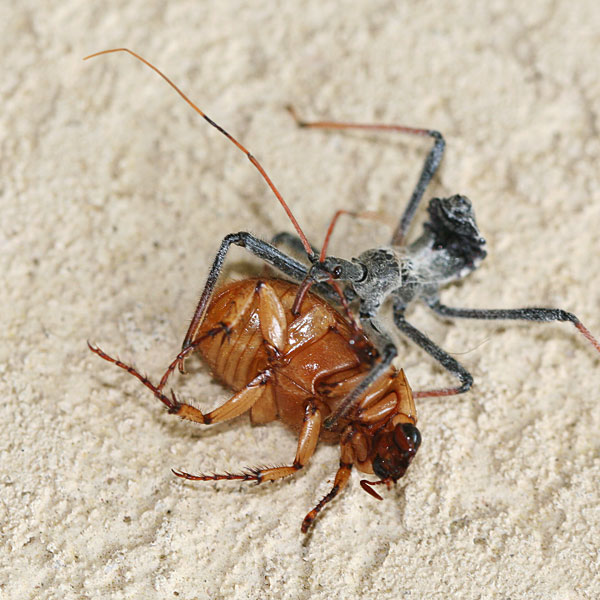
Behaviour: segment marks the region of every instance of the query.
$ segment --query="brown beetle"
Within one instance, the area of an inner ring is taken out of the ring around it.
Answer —
[[[353,465],[361,472],[378,475],[379,481],[361,480],[361,487],[376,498],[382,499],[370,486],[376,484],[391,484],[404,475],[420,444],[420,434],[416,426],[416,413],[412,393],[403,372],[392,368],[367,390],[350,416],[341,420],[332,431],[321,427],[322,421],[335,411],[336,406],[368,371],[377,353],[362,331],[327,303],[310,292],[305,295],[297,315],[292,310],[298,291],[297,284],[275,279],[246,279],[225,285],[214,293],[203,320],[186,349],[170,365],[157,387],[134,368],[111,357],[98,348],[90,345],[91,351],[133,374],[164,403],[172,414],[204,425],[227,421],[249,411],[253,424],[260,424],[279,419],[300,433],[296,455],[291,465],[268,468],[252,468],[241,474],[192,475],[181,471],[173,471],[182,478],[201,481],[218,480],[271,481],[293,474],[308,463],[320,438],[329,441],[341,440],[340,464],[332,489],[303,520],[302,531],[306,532],[323,506],[337,495],[346,485]],[[162,391],[170,375],[193,350],[201,355],[217,378],[237,392],[220,407],[205,414],[193,406],[179,402],[173,393],[168,398]]]

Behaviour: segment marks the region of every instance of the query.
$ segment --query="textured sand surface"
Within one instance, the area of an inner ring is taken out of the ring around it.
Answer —
[[[283,212],[245,157],[189,109],[154,73],[124,54],[82,62],[83,55],[124,44],[156,63],[215,119],[246,144],[271,174],[314,244],[322,241],[330,215],[338,208],[379,211],[397,217],[413,186],[428,146],[423,140],[395,136],[301,131],[282,108],[292,101],[304,117],[403,123],[442,130],[448,144],[441,171],[427,196],[461,192],[472,198],[490,255],[477,272],[442,296],[449,305],[478,307],[559,306],[576,313],[591,330],[600,335],[600,140],[598,135],[600,15],[596,2],[332,2],[74,2],[50,3],[6,2],[0,10],[2,63],[1,95],[0,362],[0,597],[4,599],[157,598],[329,598],[588,599],[600,597],[600,358],[569,324],[533,325],[445,322],[416,307],[410,319],[472,370],[477,382],[468,396],[419,402],[422,448],[405,479],[379,503],[361,491],[356,473],[345,493],[323,513],[310,536],[298,531],[303,516],[328,489],[339,459],[337,447],[321,445],[306,472],[273,485],[195,484],[176,480],[169,469],[219,471],[292,459],[295,437],[279,424],[252,428],[245,418],[208,429],[171,418],[135,379],[89,353],[86,338],[157,378],[177,351],[219,241],[229,231],[248,230],[266,238],[290,227]],[[343,221],[331,250],[348,257],[389,239],[388,227]],[[450,378],[413,346],[402,342],[400,359],[415,390],[448,383]],[[196,362],[177,386],[181,394],[207,408],[228,396]],[[227,275],[241,277],[261,269],[256,260],[235,249]]]

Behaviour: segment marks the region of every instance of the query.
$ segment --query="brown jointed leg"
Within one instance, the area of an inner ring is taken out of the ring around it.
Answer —
[[[185,479],[195,481],[208,481],[231,480],[254,481],[261,483],[267,481],[273,481],[293,474],[304,467],[313,455],[319,437],[322,415],[312,399],[307,402],[305,409],[305,414],[299,437],[296,455],[292,465],[266,468],[248,468],[244,472],[236,474],[229,473],[205,475],[205,474],[194,475],[178,470],[173,470],[173,474]]]
[[[353,464],[354,460],[354,453],[350,442],[351,436],[348,434],[343,437],[341,444],[341,450],[340,465],[335,478],[333,487],[306,516],[302,523],[301,530],[304,534],[309,530],[318,514],[323,508],[328,503],[336,497],[344,488],[348,482]]]
[[[140,373],[133,367],[108,355],[98,347],[92,345],[88,342],[90,350],[105,360],[114,364],[123,369],[135,377],[144,385],[151,390],[158,399],[167,407],[170,414],[174,414],[184,419],[203,424],[209,424],[227,421],[248,411],[260,399],[271,376],[270,371],[266,370],[258,374],[253,380],[221,406],[204,415],[201,410],[188,404],[180,403],[172,391],[170,399],[145,376]]]

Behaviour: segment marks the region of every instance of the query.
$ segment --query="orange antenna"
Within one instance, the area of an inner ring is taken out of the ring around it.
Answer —
[[[307,239],[287,204],[278,190],[259,162],[246,148],[224,129],[209,117],[193,102],[163,73],[155,66],[138,54],[126,48],[117,48],[105,50],[87,56],[82,60],[87,60],[101,55],[119,52],[124,52],[130,54],[153,70],[169,84],[187,103],[211,125],[231,141],[237,148],[243,152],[259,172],[267,183],[282,206],[297,232],[303,245],[305,250],[310,257],[315,255]]]

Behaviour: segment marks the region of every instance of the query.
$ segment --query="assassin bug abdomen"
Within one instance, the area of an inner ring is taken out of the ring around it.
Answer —
[[[377,353],[362,331],[324,301],[309,292],[305,295],[296,315],[293,310],[298,291],[298,285],[277,279],[246,279],[225,285],[214,293],[201,325],[188,346],[169,367],[157,387],[134,368],[112,358],[96,347],[89,346],[99,356],[116,364],[142,381],[168,407],[169,412],[202,424],[222,422],[248,412],[253,423],[266,423],[278,419],[299,432],[297,453],[292,465],[266,468],[252,468],[240,474],[191,475],[181,471],[174,471],[178,476],[192,480],[221,480],[272,481],[292,474],[304,467],[312,455],[319,439],[341,442],[340,464],[332,489],[303,520],[302,530],[306,532],[321,508],[341,491],[348,481],[352,466],[365,473],[377,475],[380,479],[374,482],[362,480],[360,486],[376,498],[381,498],[370,486],[374,484],[391,484],[404,475],[420,444],[420,435],[416,426],[416,413],[412,393],[403,372],[391,367],[360,399],[355,409],[330,431],[321,427],[323,420],[335,411],[339,403],[357,384],[371,367]],[[162,391],[169,376],[181,361],[193,352],[199,352],[216,377],[237,392],[219,408],[205,414],[195,407],[179,402],[173,393],[169,399]]]

